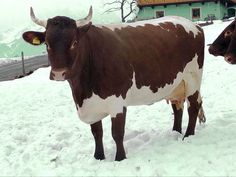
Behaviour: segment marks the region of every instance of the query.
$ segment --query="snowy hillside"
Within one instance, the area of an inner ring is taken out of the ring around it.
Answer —
[[[216,58],[208,54],[206,46],[206,54],[202,89],[202,93],[207,121],[205,125],[196,125],[196,135],[182,140],[182,135],[172,132],[173,118],[171,107],[163,101],[150,106],[128,107],[125,140],[124,144],[127,152],[127,159],[120,162],[114,162],[115,150],[115,145],[112,139],[110,129],[110,118],[104,118],[104,142],[106,161],[97,161],[93,159],[94,141],[89,127],[78,119],[75,107],[71,95],[71,91],[67,82],[53,82],[48,79],[50,68],[40,69],[30,76],[18,80],[6,82],[0,82],[0,162],[1,176],[236,176],[236,109],[235,105],[236,93],[235,66],[227,64],[221,57]],[[211,43],[214,39],[229,22],[217,22],[217,24],[205,27],[206,44]],[[183,121],[185,131],[188,120],[186,110]]]
[[[112,23],[120,21],[120,16],[119,12],[108,13],[104,13],[108,8],[113,6],[104,6],[105,2],[110,2],[113,0],[70,0],[68,4],[68,0],[30,0],[24,1],[26,0],[0,0],[1,4],[0,9],[1,13],[0,18],[0,58],[12,57],[16,57],[20,56],[21,51],[24,51],[26,56],[30,56],[38,54],[41,54],[45,52],[45,46],[35,48],[35,47],[30,46],[23,41],[21,36],[24,31],[29,30],[45,30],[32,23],[29,14],[29,9],[31,5],[34,9],[36,14],[39,18],[45,19],[53,17],[59,15],[64,15],[76,19],[84,18],[87,15],[90,5],[92,5],[94,10],[93,22],[102,24],[107,23]]]

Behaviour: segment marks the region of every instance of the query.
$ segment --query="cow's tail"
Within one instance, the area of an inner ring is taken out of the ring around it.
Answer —
[[[202,102],[201,102],[198,114],[199,123],[202,124],[200,123],[205,123],[206,121],[205,113],[203,109]]]

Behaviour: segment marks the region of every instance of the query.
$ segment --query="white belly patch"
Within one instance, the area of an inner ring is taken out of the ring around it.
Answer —
[[[121,96],[117,97],[114,95],[109,97],[105,99],[100,98],[99,96],[93,93],[92,97],[88,98],[83,101],[82,108],[77,105],[79,118],[85,123],[92,124],[101,120],[105,117],[109,115],[112,117],[116,117],[116,115],[123,112],[123,107],[138,105],[146,105],[151,104],[164,99],[171,101],[183,101],[187,97],[193,94],[198,90],[199,92],[201,81],[202,73],[202,69],[200,69],[197,61],[198,57],[196,54],[195,56],[186,66],[183,72],[179,72],[176,77],[171,84],[167,84],[162,88],[158,88],[158,92],[154,93],[152,91],[148,86],[144,86],[139,89],[137,88],[135,78],[135,73],[133,73],[133,80],[132,78],[133,83],[131,87],[128,91],[124,100]]]

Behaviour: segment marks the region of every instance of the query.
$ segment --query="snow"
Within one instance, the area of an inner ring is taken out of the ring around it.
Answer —
[[[90,5],[92,5],[94,9],[94,19],[92,20],[99,21],[112,21],[119,19],[118,16],[119,13],[111,13],[115,16],[109,19],[105,18],[110,14],[103,14],[104,10],[103,7],[105,2],[109,2],[109,0],[87,0],[85,3],[84,0],[70,0],[69,4],[67,0],[47,1],[49,0],[26,0],[28,1],[21,0],[17,1],[13,0],[1,1],[0,11],[1,11],[0,21],[1,27],[0,32],[10,29],[16,29],[13,27],[19,27],[17,28],[25,27],[34,26],[33,21],[31,24],[29,13],[29,9],[31,6],[34,8],[36,15],[43,19],[46,19],[54,16],[61,15],[65,15],[70,16],[73,18],[83,18],[88,12]],[[103,17],[103,19],[99,19],[99,15]]]
[[[235,149],[236,143],[236,119],[235,94],[236,82],[234,76],[236,72],[235,66],[227,64],[222,57],[214,57],[209,54],[206,46],[206,53],[202,87],[203,104],[207,119],[206,124],[197,124],[195,135],[182,140],[183,135],[172,132],[173,118],[171,106],[162,101],[149,106],[128,107],[124,145],[127,153],[127,159],[120,162],[115,162],[115,145],[111,136],[110,125],[110,118],[105,118],[103,122],[104,134],[103,138],[106,158],[104,161],[98,161],[93,158],[94,148],[94,141],[88,125],[79,120],[68,82],[54,82],[49,80],[49,68],[40,69],[28,77],[12,81],[0,82],[0,143],[0,166],[1,176],[236,176],[236,153]],[[206,44],[212,43],[217,36],[230,22],[218,22],[216,24],[204,27],[206,38]],[[188,118],[185,109],[183,121],[183,129],[186,130]]]
[[[9,64],[18,62],[22,60],[22,58],[20,57],[14,57],[12,58],[0,58],[0,66],[3,66]],[[24,55],[24,60],[30,59],[31,57],[25,56]],[[32,57],[37,57],[35,56],[37,55],[33,56]],[[37,56],[39,56],[38,54]]]
[[[0,19],[0,60],[2,60],[1,58],[10,57],[15,57],[20,56],[21,51],[25,51],[26,56],[36,55],[35,54],[39,55],[45,52],[45,47],[41,47],[36,48],[25,43],[21,37],[23,32],[30,30],[44,31],[43,28],[36,25],[31,21],[29,12],[31,5],[34,9],[35,13],[38,18],[47,20],[49,18],[60,15],[67,16],[76,19],[80,19],[85,17],[88,13],[90,5],[94,6],[93,7],[93,16],[92,21],[95,23],[115,23],[120,21],[120,12],[118,11],[110,13],[105,13],[106,10],[117,5],[110,5],[105,6],[104,4],[112,1],[110,0],[70,0],[68,4],[68,0],[59,0],[55,1],[51,0],[12,0],[1,0],[0,13],[1,11]]]
[[[0,62],[0,66],[12,63],[14,63],[20,60],[20,58],[1,58]]]

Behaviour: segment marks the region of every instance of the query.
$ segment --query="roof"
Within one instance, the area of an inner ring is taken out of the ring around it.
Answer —
[[[230,9],[235,9],[236,11],[236,4],[235,6],[229,7],[227,8]]]
[[[219,1],[223,3],[224,2],[236,3],[232,1],[236,1],[236,0],[137,0],[137,2],[139,7],[148,6],[162,5],[175,4],[193,3],[202,2],[215,2]]]

